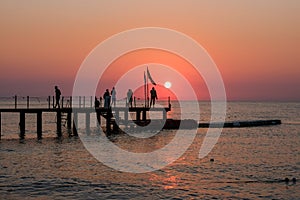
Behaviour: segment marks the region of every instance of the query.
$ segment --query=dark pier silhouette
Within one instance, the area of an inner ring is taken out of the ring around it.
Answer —
[[[19,113],[19,125],[20,131],[19,138],[24,141],[25,137],[26,114],[31,113],[36,114],[37,118],[36,122],[37,132],[37,138],[42,140],[42,121],[43,113],[56,113],[56,132],[58,138],[62,137],[62,126],[66,125],[69,131],[69,135],[78,136],[76,125],[78,122],[78,114],[82,113],[85,114],[85,118],[86,132],[88,135],[90,132],[90,117],[92,113],[96,114],[97,120],[100,128],[101,122],[101,117],[106,120],[105,125],[105,130],[108,135],[112,131],[117,131],[119,127],[116,122],[118,120],[118,124],[122,124],[126,126],[129,124],[129,115],[134,114],[135,118],[131,120],[138,124],[145,124],[150,119],[147,119],[147,112],[161,112],[163,120],[167,119],[167,114],[171,109],[170,98],[168,98],[168,107],[163,107],[151,108],[143,106],[136,106],[136,104],[132,107],[111,107],[107,108],[103,107],[99,107],[95,108],[92,101],[95,97],[77,97],[79,102],[77,106],[72,106],[72,97],[66,98],[62,96],[61,103],[61,108],[54,108],[54,103],[55,99],[49,96],[47,100],[48,103],[47,108],[38,108],[30,107],[30,97],[27,97],[26,106],[27,107],[21,108],[18,107],[18,98],[19,97],[15,96],[15,103],[14,108],[0,108],[0,140],[1,138],[1,113]],[[86,100],[90,98],[90,105],[86,105]],[[65,98],[68,101],[64,101]]]
[[[166,107],[159,107],[151,108],[144,105],[137,106],[135,98],[134,99],[134,106],[128,107],[127,101],[124,107],[111,107],[107,108],[103,107],[94,107],[93,100],[96,97],[78,97],[77,105],[72,106],[72,97],[61,97],[61,108],[54,108],[54,104],[55,100],[54,97],[47,97],[47,105],[39,108],[30,105],[30,96],[22,99],[26,99],[26,103],[24,103],[19,107],[18,102],[18,98],[16,95],[14,98],[15,105],[11,108],[0,108],[0,140],[1,138],[1,113],[19,113],[19,126],[20,130],[19,137],[21,140],[25,140],[26,113],[31,113],[36,114],[37,118],[36,122],[37,134],[37,139],[42,139],[42,128],[43,126],[42,121],[43,113],[56,113],[56,131],[58,139],[62,137],[62,126],[66,126],[68,130],[69,136],[78,136],[76,125],[78,122],[78,114],[85,114],[85,122],[86,134],[90,134],[90,118],[91,114],[96,114],[96,117],[99,129],[101,125],[101,118],[106,120],[102,127],[104,127],[106,134],[115,133],[119,133],[119,125],[130,126],[134,123],[139,126],[146,126],[151,122],[160,125],[163,123],[162,129],[180,129],[215,128],[236,128],[251,127],[275,125],[281,124],[281,120],[276,119],[274,120],[264,120],[242,121],[229,122],[199,123],[197,121],[190,119],[179,120],[171,119],[167,119],[167,114],[171,109],[170,97],[168,99]],[[161,119],[148,119],[149,113],[152,112],[162,112]]]

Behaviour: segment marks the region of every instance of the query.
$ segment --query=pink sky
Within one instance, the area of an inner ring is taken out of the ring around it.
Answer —
[[[82,62],[93,48],[107,38],[115,34],[129,29],[152,26],[173,29],[191,37],[206,49],[217,65],[222,75],[229,100],[287,100],[300,101],[300,95],[300,59],[299,55],[300,43],[300,1],[295,0],[237,1],[179,1],[175,0],[157,1],[118,1],[114,0],[106,1],[46,1],[30,0],[26,1],[8,0],[1,0],[0,5],[0,72],[0,96],[24,95],[45,96],[53,94],[53,86],[57,84],[65,95],[70,95],[76,74]],[[165,60],[170,67],[175,67],[174,60],[167,60],[168,56],[157,60],[158,63]],[[205,93],[205,84],[200,81],[197,85],[199,92]],[[136,60],[155,62],[145,56]],[[110,86],[110,79],[99,84]],[[134,67],[135,61],[125,63],[130,66]],[[200,99],[208,98],[200,95]],[[115,76],[113,71],[109,76]]]

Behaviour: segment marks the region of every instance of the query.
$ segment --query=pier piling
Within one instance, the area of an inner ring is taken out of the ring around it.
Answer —
[[[72,119],[71,118],[72,114],[73,113],[69,112],[67,114],[67,127],[70,131],[71,129]]]
[[[50,109],[51,101],[51,97],[49,95],[48,97],[48,109]]]
[[[101,112],[98,110],[96,110],[97,126],[99,128],[101,125]]]
[[[61,113],[60,108],[57,112],[57,136],[59,139],[62,135],[61,128]]]
[[[73,136],[78,136],[77,128],[76,127],[78,124],[78,114],[79,113],[75,112],[73,114]]]
[[[1,141],[1,136],[2,134],[1,129],[2,131],[1,126],[1,111],[0,114],[0,139]]]
[[[138,111],[136,113],[136,120],[139,121],[140,121],[141,117],[140,119],[141,113],[142,112]]]
[[[14,100],[15,98],[15,109],[17,109],[17,96],[16,94]]]
[[[19,124],[20,128],[20,138],[22,141],[25,137],[25,112],[20,112],[20,120]]]
[[[39,140],[42,139],[42,112],[37,112],[37,137]]]
[[[27,109],[29,109],[29,96],[27,96]]]
[[[90,134],[90,114],[88,111],[86,114],[86,133],[89,134]]]

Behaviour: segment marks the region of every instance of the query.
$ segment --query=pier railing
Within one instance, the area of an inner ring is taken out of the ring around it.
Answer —
[[[4,97],[0,97],[0,108],[11,108],[9,109],[16,108],[14,109],[20,108],[24,109],[25,108],[29,109],[32,108],[54,108],[56,101],[54,96],[22,96],[14,95],[16,96]],[[60,108],[90,108],[94,107],[95,96],[78,96],[74,97],[70,96],[62,96],[60,99]],[[150,104],[149,98],[146,102],[143,98],[133,97],[133,107],[149,107],[149,102]],[[160,99],[156,102],[166,107],[170,107],[170,97],[165,97]],[[126,98],[116,100],[116,107],[127,107],[128,103]],[[104,100],[100,100],[100,107],[104,107]],[[76,105],[71,105],[74,104]]]
[[[83,96],[73,97],[61,97],[60,102],[60,109],[55,108],[56,100],[54,96],[43,97],[17,96],[10,97],[0,97],[0,141],[1,139],[1,113],[14,112],[19,113],[19,126],[20,132],[19,136],[22,141],[25,137],[25,127],[26,115],[27,113],[36,114],[37,118],[36,124],[37,130],[37,138],[42,139],[42,117],[44,112],[56,112],[56,131],[59,138],[62,136],[62,125],[63,117],[65,115],[68,129],[70,131],[73,123],[73,135],[77,137],[77,130],[75,125],[78,121],[78,114],[81,113],[85,114],[86,118],[86,133],[90,133],[90,114],[95,113],[97,117],[98,124],[101,125],[101,116],[106,119],[106,132],[109,133],[113,124],[113,129],[117,130],[116,120],[120,121],[123,120],[125,125],[128,126],[129,113],[135,113],[135,120],[139,122],[147,122],[147,112],[153,111],[154,112],[162,112],[162,119],[167,119],[167,114],[171,109],[170,98],[168,98],[168,106],[160,108],[156,107],[151,110],[148,106],[148,102],[134,97],[133,104],[128,109],[128,104],[125,99],[118,101],[115,107],[113,104],[111,108],[103,107],[104,102],[100,102],[100,107],[93,109],[95,97],[92,96],[88,97]],[[121,113],[125,116],[121,119],[120,113]],[[161,102],[158,103],[162,106]]]

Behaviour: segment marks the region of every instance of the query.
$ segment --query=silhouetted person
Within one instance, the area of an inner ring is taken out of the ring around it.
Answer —
[[[99,100],[100,98],[100,107],[102,107],[102,102],[103,98],[100,96]]]
[[[127,96],[128,106],[132,107],[133,95],[133,93],[131,89],[129,89],[127,93]]]
[[[110,94],[108,89],[107,88],[103,96],[104,102],[104,106],[105,108],[109,108],[110,106]]]
[[[56,103],[54,107],[55,109],[58,105],[58,108],[60,108],[60,100],[61,92],[58,88],[58,86],[55,86],[55,95]]]
[[[100,125],[100,110],[96,109],[100,107],[100,101],[96,98],[98,97],[95,97],[95,101],[94,104],[96,112],[97,121],[97,125],[98,129]]]
[[[95,108],[99,108],[100,106],[100,101],[96,98],[98,97],[95,97],[95,101],[94,104]]]
[[[153,86],[150,92],[151,99],[150,102],[150,108],[153,103],[153,108],[155,104],[155,100],[157,99],[157,93],[154,87]]]
[[[116,92],[115,87],[113,87],[111,92],[111,96],[112,102],[111,100],[111,105],[115,105],[113,106],[116,107]]]

